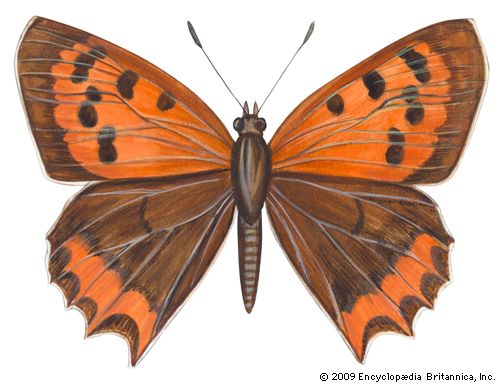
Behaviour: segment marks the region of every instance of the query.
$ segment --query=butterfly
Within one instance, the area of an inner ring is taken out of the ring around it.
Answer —
[[[242,294],[246,311],[251,312],[256,299],[262,243],[262,211],[264,204],[279,243],[305,287],[339,330],[359,361],[363,361],[369,341],[378,333],[389,331],[411,336],[413,319],[421,307],[431,308],[440,288],[450,279],[448,260],[453,237],[446,230],[435,201],[413,186],[441,182],[453,173],[466,142],[485,88],[487,73],[485,55],[472,20],[453,20],[431,25],[391,44],[309,95],[285,120],[267,143],[262,136],[267,124],[255,103],[252,113],[245,102],[242,115],[232,123],[239,136],[235,142],[223,123],[199,97],[171,76],[136,55],[91,34],[51,20],[36,17],[30,21],[21,38],[17,56],[17,74],[25,110],[47,175],[55,181],[90,183],[67,204],[48,236],[50,247],[48,266],[51,281],[61,289],[69,306],[79,308],[86,318],[86,335],[108,332],[118,333],[128,340],[131,362],[134,366],[190,295],[213,262],[227,234],[237,208],[238,253]]]

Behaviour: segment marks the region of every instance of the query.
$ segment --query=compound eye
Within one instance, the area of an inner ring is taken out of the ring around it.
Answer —
[[[264,131],[266,129],[267,125],[265,119],[261,118],[256,121],[255,126],[259,131]]]
[[[238,117],[233,122],[233,128],[238,132],[239,132],[243,129],[244,123],[243,119]]]

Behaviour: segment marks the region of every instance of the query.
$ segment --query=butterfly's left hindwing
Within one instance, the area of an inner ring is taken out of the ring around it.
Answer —
[[[97,183],[88,187],[76,196],[66,208],[48,237],[50,243],[49,268],[51,280],[63,290],[68,306],[78,307],[85,314],[88,335],[105,332],[116,332],[128,339],[132,366],[137,362],[150,344],[166,325],[197,285],[213,261],[229,229],[234,209],[229,172],[220,172],[203,176],[137,181],[113,181]]]
[[[416,313],[422,307],[432,307],[439,288],[449,280],[448,256],[452,239],[445,229],[435,203],[421,192],[411,187],[388,183],[365,181],[358,179],[300,175],[291,173],[273,175],[266,203],[273,228],[281,245],[300,278],[319,304],[338,327],[360,361],[364,359],[368,343],[378,332],[393,331],[407,335],[412,335],[412,323]]]
[[[113,44],[78,29],[43,18],[33,18],[22,37],[17,54],[17,68],[20,87],[31,128],[47,173],[53,179],[64,181],[87,181],[105,179],[125,179],[166,176],[229,169],[232,140],[225,127],[210,109],[192,92],[175,79],[141,58]]]

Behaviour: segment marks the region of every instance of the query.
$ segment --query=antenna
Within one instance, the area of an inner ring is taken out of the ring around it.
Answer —
[[[304,46],[311,36],[314,30],[315,22],[313,21],[310,25],[308,30],[303,41],[294,54],[284,69],[271,89],[262,103],[259,109],[259,113],[263,107],[267,100],[274,90],[286,71],[289,67],[303,46]]]
[[[199,39],[193,26],[190,21],[187,21],[188,28],[191,35],[193,39],[195,44],[200,48],[219,77],[222,81],[223,83],[230,93],[240,106],[242,110],[244,110],[243,106],[235,95],[231,90],[228,85],[219,72],[207,54],[202,46],[200,39]]]

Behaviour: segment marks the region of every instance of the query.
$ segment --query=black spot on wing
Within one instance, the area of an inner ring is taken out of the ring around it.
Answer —
[[[399,164],[403,161],[404,155],[404,148],[403,146],[405,142],[405,136],[401,131],[393,127],[389,129],[388,138],[391,143],[392,143],[389,147],[386,152],[386,161],[391,164]]]
[[[134,88],[138,80],[138,76],[134,71],[127,70],[118,77],[117,84],[117,89],[121,96],[127,99],[132,99],[134,94]]]
[[[117,160],[117,151],[114,145],[110,145],[106,146],[100,146],[98,152],[100,161],[103,163],[107,164],[112,163]]]
[[[71,76],[71,81],[76,84],[81,83],[87,80],[89,71],[92,66],[93,66],[95,62],[95,58],[85,53],[81,53],[75,60],[74,69]]]
[[[384,93],[385,89],[385,81],[380,74],[376,71],[372,71],[367,74],[363,76],[363,82],[365,86],[368,90],[368,95],[373,99],[377,99]]]
[[[396,144],[397,143],[404,143],[405,141],[405,137],[403,133],[401,133],[401,131],[396,128],[393,127],[389,129],[388,137],[389,141]]]
[[[173,108],[175,105],[175,99],[171,94],[166,91],[164,91],[159,97],[157,101],[157,107],[160,111],[164,111]]]
[[[412,69],[416,70],[417,69],[425,68],[426,67],[428,62],[426,57],[423,55],[417,52],[413,49],[405,49],[403,53],[399,56],[405,60],[406,64]]]
[[[113,143],[116,138],[116,133],[114,128],[110,126],[105,126],[100,129],[97,136],[99,147],[98,151],[99,159],[102,163],[108,164],[114,162],[117,158],[117,151]]]
[[[386,152],[386,160],[389,164],[396,165],[400,164],[403,161],[404,157],[404,150],[403,146],[399,144],[389,146]]]
[[[428,82],[431,78],[430,72],[427,69],[416,72],[414,72],[415,76],[420,82],[424,83]]]
[[[405,101],[409,103],[413,103],[418,96],[418,89],[413,85],[412,85],[405,87],[403,90],[402,95]]]
[[[327,102],[327,107],[329,111],[336,115],[340,115],[344,110],[344,101],[341,95],[337,94],[329,98]]]
[[[407,49],[399,56],[404,59],[408,67],[412,69],[415,77],[419,82],[423,83],[428,82],[431,78],[430,72],[427,67],[428,62],[427,58],[423,55],[417,52],[413,49]]]
[[[101,101],[102,98],[101,93],[96,87],[92,86],[88,86],[85,92],[85,94],[88,100],[96,102]]]
[[[425,111],[423,107],[420,103],[417,102],[410,105],[406,111],[405,115],[405,119],[411,124],[414,125],[418,124],[422,121],[424,117]]]
[[[88,78],[88,68],[80,67],[74,69],[71,76],[71,80],[74,84],[78,84],[83,82],[87,80]]]
[[[88,102],[82,102],[78,111],[78,117],[82,126],[89,128],[93,127],[98,123],[98,118],[97,111],[92,103]]]

